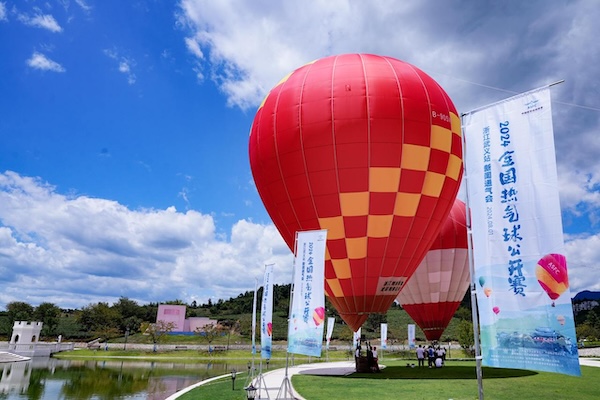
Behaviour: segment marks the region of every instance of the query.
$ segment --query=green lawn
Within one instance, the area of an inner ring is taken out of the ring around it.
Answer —
[[[329,377],[305,375],[296,375],[292,377],[292,385],[302,396],[309,400],[397,399],[426,400],[432,399],[473,400],[478,399],[478,389],[474,362],[449,361],[443,369],[407,368],[404,360],[392,361],[385,360],[386,368],[379,374],[355,374],[345,377]],[[599,398],[600,390],[600,368],[588,367],[583,366],[581,377],[573,377],[564,375],[513,369],[483,368],[484,399],[503,400],[537,399],[542,400],[594,400]],[[245,399],[245,393],[241,384],[232,390],[231,380],[223,379],[199,387],[179,398],[179,400],[207,399],[222,400],[238,400]]]

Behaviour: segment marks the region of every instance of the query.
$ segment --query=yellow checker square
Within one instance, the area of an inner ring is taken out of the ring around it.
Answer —
[[[368,237],[375,238],[381,238],[388,237],[390,233],[393,219],[393,215],[368,215],[368,226],[367,233]]]
[[[367,237],[353,238],[346,238],[346,245],[348,257],[350,259],[361,259],[366,257],[367,253]]]
[[[345,258],[343,259],[333,259],[331,260],[335,274],[338,279],[348,279],[352,277],[350,268],[349,259]]]
[[[419,193],[398,193],[396,199],[394,210],[394,215],[399,216],[408,217],[412,217],[416,215],[417,209],[420,202],[421,194]]]
[[[362,216],[368,214],[369,206],[369,192],[353,192],[351,193],[340,193],[340,203],[342,215],[347,216]]]
[[[343,297],[344,295],[343,291],[338,279],[326,279],[326,283],[327,282],[332,293],[331,293],[333,297]]]
[[[430,148],[424,146],[409,144],[403,144],[402,151],[401,168],[406,169],[422,171],[426,171],[428,169],[430,154]]]
[[[461,158],[453,154],[451,154],[449,158],[447,167],[446,171],[446,175],[450,178],[451,178],[457,181],[463,166]]]
[[[389,193],[398,191],[401,170],[400,168],[386,167],[371,167],[369,170],[369,192],[384,192]],[[363,214],[364,215],[369,214],[367,213]]]
[[[424,184],[422,190],[422,194],[433,197],[439,197],[446,177],[445,175],[429,171],[425,175]]]
[[[431,148],[437,149],[449,153],[451,152],[452,140],[452,132],[449,130],[440,126],[432,125],[431,130]]]
[[[450,111],[451,127],[452,132],[458,134],[462,138],[461,122],[460,118],[455,114],[451,112]]]
[[[319,218],[319,224],[321,229],[328,229],[327,235],[327,239],[341,239],[345,237],[345,233],[343,219],[342,215],[335,217]]]

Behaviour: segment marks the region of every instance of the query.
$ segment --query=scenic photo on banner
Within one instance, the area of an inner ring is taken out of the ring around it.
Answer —
[[[387,349],[387,336],[388,324],[386,323],[381,323],[381,349]]]
[[[471,280],[476,281],[483,362],[486,366],[539,370],[579,376],[580,372],[572,307],[568,281],[558,187],[553,135],[550,91],[547,86],[465,114],[464,123],[468,203],[471,208],[475,275]]]
[[[326,230],[309,231],[297,232],[296,254],[294,260],[294,269],[292,307],[288,329],[288,352],[298,354],[321,357],[321,354],[325,315],[324,292],[324,265],[327,234]]]
[[[272,351],[272,336],[273,326],[272,322],[273,304],[273,283],[272,279],[273,267],[273,263],[265,267],[262,302],[261,307],[261,357],[264,359],[270,359]]]

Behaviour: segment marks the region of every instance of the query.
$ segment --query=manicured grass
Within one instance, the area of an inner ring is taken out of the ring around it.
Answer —
[[[243,387],[243,378],[241,382],[236,382],[235,389],[233,389],[231,380],[226,377],[225,378],[207,383],[193,390],[178,397],[178,400],[193,400],[204,399],[227,400],[239,400],[247,398],[246,393]]]
[[[404,361],[386,362],[387,366],[381,373],[371,374],[354,374],[347,377],[328,377],[304,375],[296,375],[292,377],[292,385],[304,398],[312,400],[332,400],[404,398],[409,399],[451,399],[455,400],[470,399],[478,399],[478,389],[474,362],[455,362],[449,361],[445,367],[440,369],[418,368],[407,368]],[[483,383],[484,397],[488,399],[501,400],[529,399],[578,400],[597,399],[600,392],[600,368],[582,367],[582,377],[574,377],[558,374],[522,370],[491,368],[483,367]]]

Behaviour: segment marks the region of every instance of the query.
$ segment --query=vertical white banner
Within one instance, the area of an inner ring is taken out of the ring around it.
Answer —
[[[272,283],[273,264],[265,266],[265,270],[263,288],[263,293],[261,307],[261,357],[264,359],[270,359],[272,351],[272,330],[273,326],[272,322],[273,302],[273,281]]]
[[[306,231],[297,233],[296,253],[294,261],[294,271],[292,307],[288,330],[288,352],[320,357],[321,353],[325,315],[324,300],[324,272],[325,250],[327,234],[327,230],[317,230],[315,231]]]
[[[334,327],[335,322],[335,318],[333,317],[329,317],[327,320],[326,340],[326,349],[329,349],[330,342],[332,335]]]
[[[358,331],[354,332],[353,333],[353,350],[355,350],[357,346],[360,342],[361,336],[361,332],[362,328],[359,328]]]
[[[416,328],[414,324],[408,324],[408,329],[407,335],[408,333],[408,344],[410,349],[412,349],[416,347],[415,342],[415,330]]]
[[[476,282],[483,364],[496,367],[532,369],[580,376],[575,331],[565,256],[555,157],[549,87],[522,94],[493,105],[466,114],[463,121],[465,133],[465,163],[468,188],[468,201],[471,211],[475,276],[471,279]]]
[[[381,326],[380,331],[381,329],[381,348],[383,349],[387,349],[387,335],[388,327],[387,323],[382,323]]]

